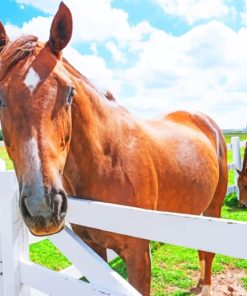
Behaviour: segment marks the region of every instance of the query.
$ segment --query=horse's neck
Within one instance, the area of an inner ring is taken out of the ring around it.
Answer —
[[[115,120],[107,101],[103,102],[105,98],[101,98],[99,93],[93,89],[87,89],[88,86],[82,85],[81,91],[75,100],[72,109],[72,136],[68,158],[64,173],[68,176],[72,176],[72,184],[76,175],[79,176],[83,176],[85,183],[87,178],[91,177],[92,172],[96,173],[99,164],[103,158],[107,139],[114,139],[114,128],[109,128],[114,126],[113,121]]]
[[[99,93],[94,87],[87,83],[83,83],[81,86],[81,95],[76,103],[76,109],[74,113],[73,123],[78,129],[76,135],[83,138],[87,144],[94,143],[99,143],[103,138],[103,134],[106,126],[110,124],[114,121],[114,117],[112,113],[112,104],[105,98],[103,94]]]

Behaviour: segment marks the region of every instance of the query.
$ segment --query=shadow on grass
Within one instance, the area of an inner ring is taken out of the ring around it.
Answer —
[[[247,214],[247,208],[235,207],[233,208],[228,208],[227,211],[233,213],[239,213],[246,212]]]
[[[188,292],[177,291],[179,292],[175,292],[170,295],[173,296],[189,296],[194,295]]]

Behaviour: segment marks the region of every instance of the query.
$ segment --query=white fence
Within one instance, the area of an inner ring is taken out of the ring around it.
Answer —
[[[73,266],[61,272],[52,271],[30,262],[28,253],[30,236],[26,227],[23,223],[19,213],[18,204],[18,188],[16,179],[13,171],[1,171],[0,176],[0,296],[21,296],[40,295],[65,296],[69,295],[78,296],[85,295],[89,296],[104,295],[141,295],[116,273],[96,254],[67,227],[57,235],[49,236],[51,240],[73,264]],[[133,236],[145,239],[158,241],[208,251],[240,258],[247,259],[247,237],[242,233],[247,233],[247,223],[227,220],[154,211],[89,201],[70,199],[69,204],[67,218],[69,222],[109,231]],[[240,168],[235,161],[240,158],[234,151],[234,165]],[[90,283],[77,280],[84,275]],[[234,150],[236,140],[232,140],[231,148]],[[241,236],[241,244],[238,243]]]
[[[240,141],[240,138],[238,137],[232,137],[231,139],[231,143],[229,144],[227,144],[227,151],[232,150],[233,158],[233,162],[229,164],[228,165],[228,170],[234,170],[234,185],[232,185],[228,186],[228,189],[227,194],[229,194],[235,192],[237,193],[238,199],[239,197],[239,192],[237,184],[238,175],[235,169],[236,168],[240,170],[242,169],[242,161],[241,156],[241,152],[240,148],[245,146],[246,141]]]

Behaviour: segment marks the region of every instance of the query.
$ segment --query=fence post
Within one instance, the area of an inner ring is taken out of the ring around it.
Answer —
[[[234,183],[236,187],[236,192],[238,200],[239,200],[239,189],[237,185],[238,174],[236,171],[236,169],[241,170],[242,166],[241,158],[240,147],[240,138],[237,136],[231,138],[232,151],[233,155],[234,173]]]
[[[18,205],[18,188],[16,178],[14,171],[0,171],[0,254],[1,256],[0,261],[2,266],[1,271],[2,273],[0,283],[1,285],[0,296],[30,296],[30,288],[22,284],[20,280],[20,258],[27,258],[29,253],[28,234],[27,230],[20,216]]]
[[[6,164],[4,160],[0,158],[0,171],[6,171]]]

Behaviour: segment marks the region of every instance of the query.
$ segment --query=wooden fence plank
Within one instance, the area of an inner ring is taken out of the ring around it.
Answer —
[[[228,186],[227,195],[233,193],[237,191],[237,186],[235,185],[230,185],[232,186]]]
[[[16,177],[14,171],[0,171],[0,241],[2,268],[2,295],[14,296],[18,295],[19,296],[23,295],[26,296],[30,295],[30,288],[22,285],[20,281],[19,266],[19,257],[28,258],[28,239],[27,230],[20,216],[18,205],[18,194]]]
[[[247,223],[229,220],[219,219],[190,215],[186,215],[174,213],[154,211],[97,202],[75,199],[70,198],[67,217],[69,222],[90,227],[132,236],[150,240],[169,243],[186,247],[203,250],[220,254],[227,255],[239,258],[247,259],[247,237],[242,235],[247,232]],[[241,245],[239,242],[239,237],[241,237]]]
[[[83,276],[81,272],[73,265],[70,266],[60,271],[60,273],[64,274],[68,276],[70,276],[76,279],[78,279],[82,277]]]
[[[36,289],[44,292],[51,296],[69,296],[67,295],[76,296],[80,296],[84,295],[89,296],[100,296],[104,295],[111,296],[119,296],[124,294],[113,293],[106,289],[78,280],[58,272],[53,271],[38,265],[28,262],[20,261],[20,267],[21,281],[27,285],[31,286]]]
[[[94,284],[104,287],[106,285],[112,291],[114,291],[120,294],[129,295],[133,295],[140,296],[140,294],[127,282],[118,274],[110,268],[108,264],[86,244],[69,228],[65,226],[65,229],[59,233],[54,235],[50,236],[50,239],[57,247],[89,281]]]

